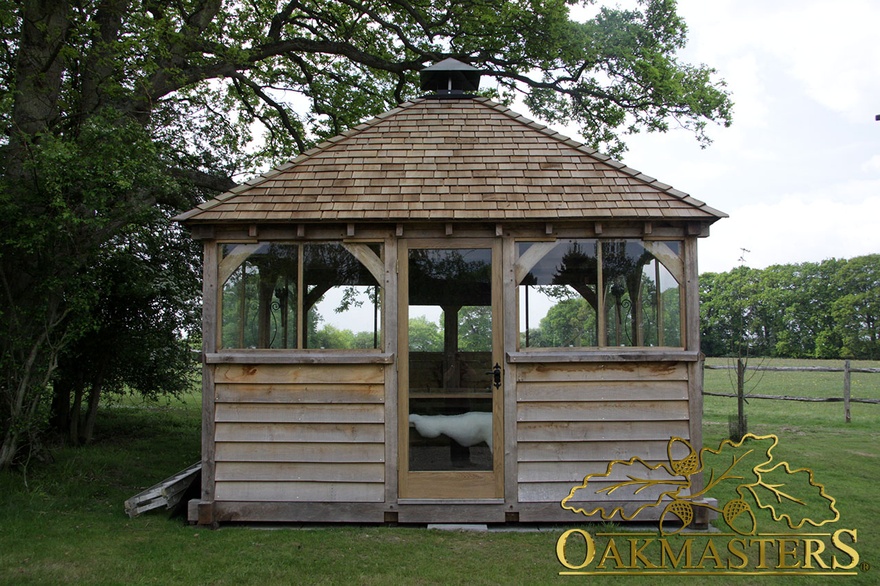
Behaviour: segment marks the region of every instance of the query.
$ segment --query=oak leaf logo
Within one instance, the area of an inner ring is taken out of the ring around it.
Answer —
[[[660,515],[660,532],[665,535],[678,533],[692,522],[697,508],[706,508],[717,512],[731,530],[742,535],[756,534],[758,517],[768,517],[775,522],[785,522],[790,529],[802,529],[807,523],[816,527],[840,520],[835,499],[826,493],[823,485],[816,482],[811,469],[794,468],[786,461],[774,462],[773,449],[779,444],[776,435],[761,436],[746,434],[739,443],[724,439],[717,450],[705,447],[697,453],[686,439],[671,437],[667,445],[667,461],[651,464],[638,457],[610,462],[605,472],[587,475],[581,485],[575,486],[560,503],[564,509],[590,517],[600,515],[603,520],[633,521],[646,509],[664,506]],[[605,504],[585,508],[577,503],[594,503],[598,501]],[[703,488],[697,486],[695,476],[702,473]]]

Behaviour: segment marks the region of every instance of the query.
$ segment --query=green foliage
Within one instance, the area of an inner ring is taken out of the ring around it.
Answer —
[[[438,323],[429,320],[423,316],[420,316],[409,319],[409,350],[415,352],[442,352],[444,348],[443,339],[443,334]]]
[[[3,442],[0,467],[10,464],[21,437],[35,445],[35,414],[45,411],[51,380],[56,383],[54,390],[96,385],[82,382],[98,372],[90,369],[97,361],[129,372],[122,379],[110,373],[116,390],[125,382],[150,393],[169,381],[157,375],[172,363],[166,354],[173,353],[187,318],[191,325],[198,289],[196,251],[180,231],[169,229],[170,208],[156,204],[156,198],[179,199],[181,187],[168,176],[167,168],[154,142],[142,126],[104,109],[83,123],[75,136],[47,134],[29,142],[20,178],[7,173],[0,180],[0,219],[3,235],[0,244],[0,273],[4,286],[4,309],[0,317],[6,334],[0,342],[0,369],[3,373],[0,431]],[[76,381],[64,380],[70,369],[56,370],[66,350],[78,358]],[[69,407],[62,405],[54,418],[59,427],[68,427],[72,416]],[[150,285],[137,272],[151,265]],[[127,340],[127,346],[109,341],[109,332],[119,340]],[[170,385],[161,392],[173,392],[176,386]],[[133,288],[138,281],[145,287],[138,291]]]
[[[0,584],[271,584],[292,582],[314,584],[559,584],[579,577],[562,577],[554,553],[556,540],[567,527],[581,526],[595,536],[597,551],[603,551],[608,539],[595,534],[620,532],[628,527],[603,525],[585,526],[573,513],[571,523],[535,531],[448,532],[427,530],[423,527],[379,527],[367,526],[262,528],[236,524],[225,525],[217,532],[189,525],[161,510],[129,520],[123,511],[123,500],[199,460],[200,396],[167,402],[130,402],[110,408],[98,424],[94,444],[88,449],[60,449],[51,461],[33,462],[26,473],[0,471]],[[816,404],[767,401],[749,419],[758,434],[776,433],[781,440],[774,452],[779,459],[810,468],[836,501],[842,517],[835,527],[857,528],[860,558],[869,562],[880,557],[880,535],[870,529],[871,521],[880,517],[880,501],[868,497],[876,487],[876,458],[870,447],[880,442],[880,412],[876,405],[863,405],[851,424],[844,424],[840,403]],[[717,447],[725,437],[730,399],[705,397],[704,445]],[[754,579],[720,575],[711,577],[713,586],[737,586],[757,582],[769,586],[793,584],[792,576],[764,576]],[[615,583],[680,585],[682,576],[614,577]],[[860,585],[877,583],[873,563],[870,570],[843,579],[842,583]],[[786,380],[779,384],[787,393],[803,395],[806,391]],[[767,559],[773,564],[777,549],[768,543]],[[871,397],[879,397],[877,383],[872,383]],[[803,583],[816,583],[815,578],[803,578]]]
[[[772,266],[762,270],[740,267],[727,273],[707,273],[700,276],[702,349],[709,356],[736,355],[740,352],[757,356],[876,359],[880,356],[880,294],[880,255],[868,255],[847,260],[831,259],[820,262]]]
[[[458,315],[459,331],[458,350],[462,352],[483,352],[492,350],[492,308],[488,306],[471,306],[461,308]]]
[[[200,345],[200,327],[197,299],[200,291],[198,247],[177,228],[170,224],[167,215],[160,215],[142,229],[122,237],[116,237],[109,246],[102,247],[99,256],[87,270],[92,286],[103,294],[92,305],[90,312],[92,320],[87,331],[63,350],[59,358],[59,368],[54,379],[53,423],[75,443],[90,441],[96,415],[97,403],[103,393],[121,394],[132,392],[152,398],[183,393],[192,388],[197,363],[193,353]],[[82,414],[80,407],[85,396],[93,408]]]
[[[572,297],[554,305],[540,323],[539,329],[530,332],[530,345],[536,347],[584,347],[597,345],[597,317],[595,311],[586,300],[580,297]]]
[[[446,56],[454,56],[485,70],[499,87],[486,90],[507,101],[522,94],[535,115],[547,120],[580,123],[588,142],[612,154],[624,152],[623,135],[641,130],[663,131],[673,119],[704,141],[707,121],[730,124],[730,99],[711,67],[680,64],[675,54],[683,46],[686,30],[671,0],[642,0],[637,10],[604,9],[587,23],[571,22],[566,0],[504,1],[355,0],[294,2],[209,0],[80,3],[0,0],[0,274],[4,296],[0,318],[0,469],[11,464],[20,440],[43,403],[60,357],[66,355],[64,373],[89,344],[68,350],[83,337],[124,326],[132,337],[143,333],[142,327],[108,318],[109,305],[120,304],[155,324],[162,332],[137,359],[121,352],[116,359],[147,361],[152,347],[170,331],[170,323],[156,306],[180,307],[177,291],[159,286],[133,296],[114,288],[123,268],[137,280],[154,266],[146,256],[129,265],[116,257],[134,252],[123,243],[142,240],[173,213],[232,186],[232,178],[255,173],[420,93],[415,80],[421,67]],[[175,309],[179,331],[188,319]],[[137,375],[143,391],[148,377]],[[173,240],[180,236],[159,230]]]
[[[329,324],[325,324],[321,329],[317,329],[309,335],[309,348],[318,349],[374,349],[374,336],[373,332],[363,331],[356,333],[349,329],[341,329]]]

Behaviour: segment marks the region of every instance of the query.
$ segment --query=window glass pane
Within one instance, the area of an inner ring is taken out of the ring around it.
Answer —
[[[492,352],[492,306],[464,306],[458,312],[458,349],[462,352]]]
[[[602,242],[602,269],[604,288],[604,314],[607,346],[681,346],[681,289],[672,271],[681,273],[680,247],[678,242],[644,242],[636,240],[620,240]]]
[[[493,470],[492,439],[493,400],[492,383],[492,249],[413,249],[409,252],[408,267],[409,370],[408,391],[409,406],[408,425],[409,471]]]
[[[345,245],[338,243],[304,245],[304,288],[303,311],[306,316],[305,333],[305,347],[315,349],[381,348],[381,289],[379,283],[370,271]],[[371,245],[365,249],[377,259],[381,259],[381,246]]]
[[[297,246],[278,244],[229,244],[223,246],[220,270],[221,279],[225,279],[222,291],[221,348],[296,348],[296,287],[298,255]]]
[[[518,280],[519,343],[521,348],[549,348],[606,346],[681,346],[682,263],[680,242],[643,241],[634,239],[606,241],[568,239],[549,242],[522,242],[518,244],[517,276]],[[602,311],[598,310],[601,296],[603,301]],[[600,340],[602,330],[606,335]]]
[[[519,320],[519,347],[582,347],[598,345],[598,305],[597,286],[598,270],[596,241],[571,239],[552,242],[519,243],[518,271],[522,273],[518,288]]]
[[[374,274],[384,273],[381,245],[329,243],[325,244],[231,244],[223,245],[219,273],[222,281],[221,348],[297,348],[297,340],[303,340],[303,348],[366,349],[381,348],[381,319],[382,289]],[[298,291],[303,291],[303,299],[297,299]],[[297,285],[301,274],[303,279],[302,287]]]

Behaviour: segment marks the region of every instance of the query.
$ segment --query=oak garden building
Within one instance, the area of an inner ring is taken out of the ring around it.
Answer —
[[[423,71],[423,88],[436,93],[399,106],[178,217],[204,245],[202,495],[190,507],[190,520],[205,523],[237,521],[368,522],[543,522],[572,520],[559,503],[588,473],[604,471],[609,460],[636,457],[663,462],[671,435],[701,445],[701,376],[696,243],[723,214],[677,190],[533,122],[496,103],[460,91],[477,88],[479,73],[451,59]]]

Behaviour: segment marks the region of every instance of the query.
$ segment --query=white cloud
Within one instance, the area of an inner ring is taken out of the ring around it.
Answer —
[[[744,248],[747,265],[758,267],[880,253],[880,123],[873,119],[880,111],[880,44],[877,40],[876,23],[880,22],[880,3],[875,0],[772,0],[679,0],[678,10],[689,26],[689,43],[681,55],[681,62],[713,66],[727,83],[735,104],[732,128],[708,128],[714,144],[702,151],[689,133],[673,130],[666,134],[638,135],[627,139],[630,149],[625,158],[626,163],[731,215],[713,225],[711,237],[700,241],[700,271],[726,271],[736,266]]]
[[[816,262],[829,258],[850,258],[862,255],[880,253],[880,230],[877,226],[877,219],[880,215],[880,194],[855,203],[849,203],[815,197],[806,202],[804,197],[789,196],[776,203],[750,205],[730,211],[730,218],[721,220],[713,226],[711,237],[700,242],[700,272],[723,272],[735,267],[743,253],[748,267],[763,268],[775,264],[791,264],[805,262]],[[750,252],[742,253],[743,247]]]
[[[793,42],[782,54],[789,59],[791,73],[804,84],[810,96],[831,110],[842,112],[854,112],[863,109],[880,88],[878,77],[880,58],[880,46],[877,42],[876,24],[880,18],[880,6],[861,0],[839,0],[831,6],[826,2],[808,4],[784,16],[794,33],[789,39]],[[784,22],[780,14],[775,21],[780,25]]]
[[[797,82],[804,94],[830,110],[845,113],[853,120],[861,118],[880,92],[880,45],[877,41],[876,23],[880,20],[880,3],[870,0],[839,0],[831,4],[823,0],[745,0],[729,1],[682,0],[679,9],[691,29],[691,43],[685,54],[716,66],[724,77],[733,79],[734,67],[730,61],[754,54],[759,55],[765,72],[775,67],[771,61],[778,61],[781,67],[777,72]],[[738,95],[744,88],[732,85]]]
[[[866,172],[880,172],[880,155],[875,155],[868,160],[862,164],[861,169]],[[880,129],[878,129],[878,133],[880,133]],[[880,108],[880,106],[877,107]]]

